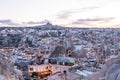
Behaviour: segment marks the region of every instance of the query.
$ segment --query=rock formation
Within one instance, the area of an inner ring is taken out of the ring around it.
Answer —
[[[95,73],[92,75],[88,76],[88,80],[120,80],[120,55],[115,55],[117,56],[111,56],[110,58],[106,59],[106,62],[104,63],[106,63],[103,68],[99,71]]]
[[[19,76],[21,75],[18,75],[18,74],[14,67],[12,62],[8,60],[8,58],[0,53],[0,80],[19,80]]]

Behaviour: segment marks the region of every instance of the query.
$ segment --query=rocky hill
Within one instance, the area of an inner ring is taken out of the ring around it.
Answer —
[[[15,68],[14,69],[13,63],[9,60],[8,59],[10,58],[6,57],[0,53],[0,80],[19,80],[21,75],[22,75],[20,71]]]

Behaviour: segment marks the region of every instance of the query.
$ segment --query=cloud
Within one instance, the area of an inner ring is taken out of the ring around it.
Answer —
[[[17,23],[13,22],[11,21],[13,20],[7,19],[3,20],[0,20],[0,23],[3,25],[19,25]]]
[[[57,16],[57,18],[62,19],[66,19],[70,17],[72,13],[72,12],[67,11],[65,12],[59,13]]]
[[[77,9],[73,9],[61,11],[57,14],[57,18],[60,19],[67,19],[71,16],[76,13],[80,13],[92,10],[99,8],[98,6],[91,6],[89,7],[85,7]]]
[[[36,24],[44,24],[50,21],[46,20],[43,20],[45,21],[35,21],[23,22],[23,24],[35,25]]]
[[[114,19],[115,18],[112,17],[108,18],[92,18],[82,19],[78,19],[78,20],[73,22],[73,24],[82,24],[95,23],[95,22],[100,23],[107,23]]]

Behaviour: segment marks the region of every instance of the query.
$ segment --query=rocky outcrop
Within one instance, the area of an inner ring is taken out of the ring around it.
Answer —
[[[120,62],[118,62],[113,64],[107,69],[106,73],[105,80],[120,80]]]
[[[116,80],[120,80],[120,55],[116,55],[118,56],[112,56],[106,60],[106,64],[104,66],[101,70],[97,72],[92,75],[88,76],[88,80],[103,80],[104,79],[102,79],[99,79],[103,77],[105,79],[104,80]]]
[[[13,64],[9,61],[7,57],[3,56],[0,52],[0,80],[19,80],[19,76],[17,72],[14,68]]]
[[[56,57],[65,55],[65,47],[63,46],[57,46],[53,52],[50,56],[51,57]]]

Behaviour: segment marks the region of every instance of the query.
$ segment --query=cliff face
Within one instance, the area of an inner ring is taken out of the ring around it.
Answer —
[[[106,60],[106,64],[104,66],[101,70],[97,72],[93,75],[88,76],[88,80],[120,80],[120,55],[116,55],[118,56],[110,56],[112,57]],[[105,79],[100,79],[100,78],[104,78]]]
[[[13,65],[14,64],[10,62],[7,57],[3,56],[0,52],[0,80],[19,80],[19,76]]]
[[[120,80],[120,62],[118,62],[113,64],[107,69],[106,74],[105,80]]]

